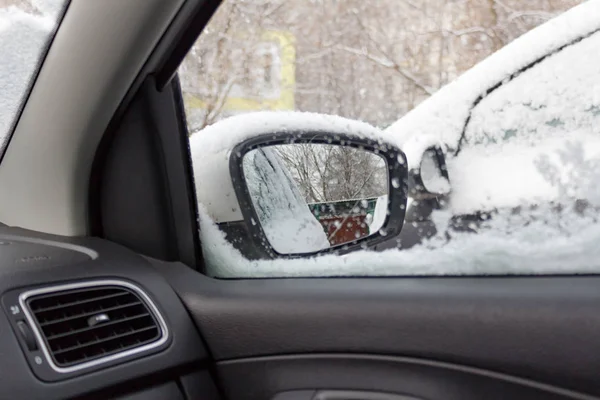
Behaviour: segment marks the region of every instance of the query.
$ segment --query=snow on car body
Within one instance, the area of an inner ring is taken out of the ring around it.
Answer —
[[[452,189],[447,206],[453,215],[467,215],[489,210],[495,210],[533,204],[566,203],[582,199],[600,206],[600,194],[593,181],[600,173],[600,31],[600,2],[590,0],[524,35],[478,64],[424,102],[387,129],[400,143],[412,168],[420,163],[420,158],[426,145],[438,143],[444,146]]]

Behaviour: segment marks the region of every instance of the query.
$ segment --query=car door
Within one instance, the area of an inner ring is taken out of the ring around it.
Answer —
[[[251,17],[285,9],[284,3],[263,3],[257,15],[247,3],[222,4],[221,16],[233,15],[244,29],[232,34],[231,24],[215,25],[199,36],[209,44],[203,59],[210,63],[182,66],[180,79],[169,79],[214,10],[209,3],[193,9],[186,33],[173,36],[181,40],[157,74],[147,77],[141,89],[132,94],[132,102],[125,103],[106,137],[106,153],[98,153],[96,168],[101,179],[91,190],[102,198],[97,207],[95,234],[144,254],[176,293],[192,319],[209,353],[204,361],[223,398],[232,400],[259,399],[401,400],[408,399],[592,399],[600,397],[598,335],[599,278],[592,260],[588,269],[554,273],[545,271],[541,260],[530,259],[539,268],[535,277],[525,268],[488,276],[485,259],[466,275],[442,271],[440,258],[427,258],[425,253],[417,253],[420,269],[400,268],[405,260],[399,252],[389,252],[383,259],[370,252],[357,251],[344,255],[248,260],[239,255],[196,203],[205,189],[194,180],[187,134],[201,134],[197,128],[213,116],[206,103],[197,103],[194,97],[208,97],[202,80],[185,82],[185,71],[211,68],[227,75],[229,62],[209,58],[223,37],[246,46],[243,39],[256,35],[262,38],[253,55],[272,55],[266,74],[249,80],[267,85],[265,104],[275,109],[286,103],[290,50],[289,35],[269,29],[255,31]],[[257,106],[252,87],[229,87],[232,100],[215,102],[228,110]],[[133,187],[121,176],[124,170],[144,177]],[[289,20],[302,20],[316,12],[311,5],[301,13],[288,15]],[[318,3],[319,11],[340,17],[341,9]],[[231,57],[241,65],[240,52],[232,52]],[[248,67],[243,73],[254,77],[258,72]],[[398,182],[391,185],[400,193],[404,187]],[[219,264],[207,254],[221,255]],[[142,223],[146,229],[132,229]],[[288,121],[286,130],[294,129]]]

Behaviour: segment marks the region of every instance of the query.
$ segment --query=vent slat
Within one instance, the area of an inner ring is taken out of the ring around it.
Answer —
[[[60,291],[33,296],[26,303],[44,339],[44,345],[57,366],[64,367],[77,365],[88,361],[95,360],[158,341],[164,333],[157,323],[156,316],[136,292],[120,286],[101,285]]]
[[[122,293],[117,293],[98,297],[80,301],[79,302],[75,301],[70,303],[65,304],[61,304],[54,306],[33,310],[38,315],[45,312],[52,311],[69,307],[74,306],[78,306],[83,304],[92,303],[92,302],[102,300],[114,298],[130,295],[127,291]]]
[[[59,350],[54,352],[55,356],[70,352],[74,350],[79,350],[84,349],[90,346],[101,344],[105,342],[116,340],[122,338],[135,334],[144,332],[150,330],[155,330],[158,328],[155,326],[150,326],[152,327],[147,327],[136,331],[126,332],[118,335],[103,339],[100,339],[93,342],[87,343],[82,344],[77,346],[73,346],[69,348]]]
[[[82,333],[91,331],[99,328],[96,326],[90,327],[80,329],[51,336],[47,337],[48,342],[58,339],[79,334]],[[151,315],[147,313],[142,314],[117,320],[111,321],[107,323],[103,323],[100,327],[105,328],[105,327],[131,321],[142,318],[145,318]]]
[[[88,312],[55,320],[53,320],[41,323],[40,324],[41,327],[45,327],[51,325],[60,323],[74,320],[80,318],[90,317],[101,313],[105,313],[130,307],[135,306],[142,304],[139,300],[135,302],[126,304],[107,308]]]

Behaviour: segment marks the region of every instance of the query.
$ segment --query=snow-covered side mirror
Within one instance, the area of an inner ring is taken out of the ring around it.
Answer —
[[[405,154],[396,146],[393,137],[368,124],[335,116],[300,112],[257,112],[227,118],[191,135],[190,147],[200,218],[216,225],[228,241],[248,259],[266,259],[304,257],[333,252],[339,254],[373,247],[388,240],[394,240],[402,228],[406,211],[408,166]]]
[[[334,132],[288,132],[262,135],[243,142],[233,149],[230,168],[237,196],[247,228],[256,248],[269,258],[306,256],[335,251],[339,253],[372,246],[395,237],[401,230],[405,214],[407,169],[403,153],[392,145],[380,143],[375,140],[350,136]]]
[[[444,196],[449,194],[451,189],[447,168],[443,151],[440,146],[436,145],[427,148],[423,153],[418,168],[412,168],[409,172],[409,196],[416,200],[430,199]]]

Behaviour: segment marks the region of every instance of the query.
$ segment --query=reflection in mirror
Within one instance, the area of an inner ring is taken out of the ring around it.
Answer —
[[[272,248],[279,254],[306,254],[349,243],[376,233],[384,225],[388,210],[388,175],[386,161],[382,156],[361,149],[325,144],[285,144],[253,149],[243,156],[243,169],[246,183],[258,220],[252,224],[260,224]]]
[[[429,193],[442,195],[450,192],[450,184],[447,178],[443,175],[441,167],[439,164],[436,152],[432,149],[428,149],[423,155],[420,168],[420,173],[424,188]]]

